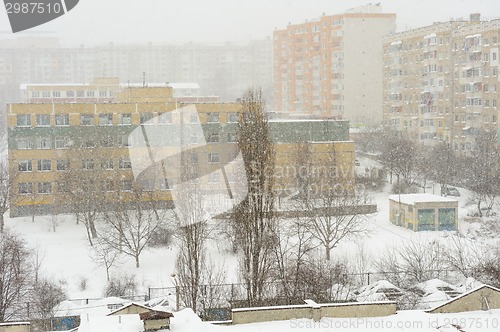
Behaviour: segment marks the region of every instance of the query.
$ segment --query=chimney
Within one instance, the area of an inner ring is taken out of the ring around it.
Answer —
[[[480,22],[480,15],[482,14],[478,13],[473,13],[469,15],[470,19],[470,22]]]

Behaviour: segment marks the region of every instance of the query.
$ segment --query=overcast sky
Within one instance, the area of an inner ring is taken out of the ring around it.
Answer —
[[[140,42],[168,43],[205,42],[243,41],[271,37],[274,28],[283,29],[289,23],[302,23],[306,19],[314,19],[324,14],[329,15],[342,13],[349,9],[370,2],[365,0],[237,0],[80,0],[79,4],[65,15],[45,24],[15,35],[32,35],[37,32],[44,36],[57,36],[66,44],[87,44],[113,41],[117,43]],[[431,24],[436,21],[446,21],[452,18],[467,18],[470,13],[479,12],[483,19],[500,18],[500,0],[381,0],[384,13],[397,13],[397,25],[399,31]],[[5,10],[0,8],[0,39],[13,37]]]

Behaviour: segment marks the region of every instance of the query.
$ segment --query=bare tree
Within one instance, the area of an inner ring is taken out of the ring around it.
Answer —
[[[272,250],[276,242],[272,232],[275,221],[275,195],[273,191],[275,154],[273,144],[271,140],[267,118],[264,112],[264,106],[260,91],[248,91],[242,99],[242,115],[239,122],[239,147],[243,157],[247,181],[248,195],[233,211],[232,222],[234,234],[242,256],[240,263],[240,275],[247,288],[248,300],[250,305],[262,298],[265,283],[270,275]]]
[[[91,256],[95,263],[100,267],[104,267],[106,271],[107,282],[110,282],[110,269],[118,262],[119,258],[119,250],[117,250],[111,246],[106,242],[100,239],[96,239],[92,248],[92,252]]]
[[[20,309],[28,295],[31,284],[32,269],[30,252],[26,246],[25,242],[17,235],[7,232],[0,233],[0,322],[7,321],[12,316],[16,314]]]
[[[106,203],[106,194],[102,179],[98,172],[93,170],[94,165],[90,166],[90,161],[88,167],[93,169],[80,170],[75,167],[63,173],[59,180],[59,189],[65,191],[68,195],[60,195],[61,202],[56,202],[56,204],[67,204],[75,215],[77,223],[81,222],[85,227],[88,240],[91,246],[93,245],[93,239],[97,238],[98,234],[96,226],[96,223],[99,218],[99,214],[103,211]]]
[[[3,232],[4,228],[4,215],[10,209],[11,191],[13,186],[12,181],[13,176],[9,174],[9,168],[8,163],[6,159],[3,159],[0,155],[0,232]]]
[[[178,190],[176,202],[177,220],[178,228],[176,235],[179,241],[179,252],[177,257],[176,268],[179,283],[182,289],[181,295],[185,304],[196,312],[200,296],[199,292],[203,279],[203,275],[206,269],[206,250],[205,245],[210,233],[210,229],[208,222],[210,217],[203,205],[203,198],[196,182],[186,183]]]
[[[401,134],[395,131],[387,131],[382,137],[382,143],[381,159],[384,164],[390,171],[390,179],[392,184],[392,177],[393,173],[404,181],[409,185],[413,184],[415,173],[414,174],[415,169],[416,161],[415,163],[416,147],[414,141],[401,136]]]
[[[63,301],[67,299],[67,296],[61,287],[55,283],[47,279],[43,279],[34,284],[30,296],[30,317],[39,320],[38,328],[39,328],[45,331],[52,329],[51,318],[53,318],[57,310],[58,305]]]
[[[157,229],[162,226],[164,222],[165,212],[157,209],[150,192],[146,192],[134,185],[129,197],[118,202],[112,210],[103,212],[103,221],[99,233],[103,241],[112,248],[134,258],[137,268],[140,267],[139,257],[150,241]]]
[[[477,201],[478,215],[482,217],[481,203],[486,202],[488,214],[494,204],[497,196],[500,195],[500,152],[497,141],[497,136],[495,132],[481,131],[475,139],[475,146],[472,152],[473,156],[466,158],[467,182],[469,187],[475,194]]]
[[[443,270],[446,266],[443,246],[437,241],[428,242],[422,239],[408,241],[400,245],[386,248],[385,252],[376,263],[376,265],[382,275],[398,287],[403,287],[435,278],[439,275],[439,271]]]
[[[346,239],[359,237],[367,233],[368,229],[363,220],[363,212],[359,207],[368,201],[364,191],[356,190],[348,168],[353,165],[343,164],[337,154],[334,147],[327,150],[315,151],[304,151],[303,155],[308,169],[307,173],[302,171],[300,177],[302,182],[300,196],[298,202],[299,209],[304,211],[306,216],[304,221],[308,232],[324,247],[326,261],[331,259],[331,250],[337,246],[340,242]]]
[[[274,279],[278,280],[281,284],[282,288],[280,295],[286,298],[290,303],[299,298],[300,286],[300,277],[302,273],[302,269],[306,266],[309,254],[314,248],[311,242],[311,236],[307,231],[303,223],[300,219],[292,221],[290,225],[284,223],[275,228],[275,236],[278,240],[277,245],[273,248],[274,256],[274,260],[273,269]]]

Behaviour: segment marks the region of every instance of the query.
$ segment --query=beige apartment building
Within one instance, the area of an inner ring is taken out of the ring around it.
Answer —
[[[396,30],[396,14],[383,13],[380,4],[369,5],[354,8],[342,14],[324,15],[317,19],[300,24],[289,24],[285,29],[274,31],[274,108],[279,112],[299,115],[304,114],[350,120],[352,124],[382,122],[382,37]]]
[[[500,19],[481,21],[479,14],[471,14],[468,20],[460,20],[438,23],[429,26],[389,35],[384,38],[383,73],[383,88],[384,96],[383,107],[385,124],[426,145],[433,145],[445,142],[450,144],[454,150],[460,153],[466,153],[472,149],[474,137],[481,128],[498,131],[499,108],[497,107],[499,78],[498,44]]]
[[[166,84],[150,84],[146,86],[131,84],[120,85],[117,78],[97,78],[86,84],[25,85],[31,102],[7,104],[8,145],[9,167],[13,176],[10,217],[68,212],[74,210],[69,201],[70,185],[76,178],[78,183],[91,182],[107,206],[112,207],[117,203],[127,203],[137,199],[135,189],[139,183],[146,197],[162,207],[173,207],[173,186],[183,183],[183,172],[189,172],[193,178],[200,178],[202,189],[212,193],[226,194],[234,187],[241,187],[245,180],[239,175],[240,169],[231,166],[238,155],[238,123],[243,110],[240,102],[229,103],[211,102],[196,103],[179,101],[181,97],[174,97],[175,88]],[[338,168],[338,182],[351,188],[354,182],[354,167],[355,153],[354,144],[349,138],[349,125],[347,121],[327,120],[274,119],[269,122],[271,139],[275,146],[276,156],[276,190],[293,193],[297,190],[298,177],[294,172],[293,163],[301,165],[318,164],[323,160],[332,160],[331,166]],[[176,138],[182,137],[185,146],[183,165],[169,158],[179,153],[180,142]],[[297,153],[301,147],[307,147],[308,154],[299,161]],[[190,129],[181,135],[180,128]],[[165,173],[157,171],[160,164]]]

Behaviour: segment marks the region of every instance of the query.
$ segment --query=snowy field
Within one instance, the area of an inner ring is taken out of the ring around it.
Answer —
[[[54,233],[53,228],[53,219],[48,216],[37,216],[34,223],[30,217],[6,218],[6,227],[22,236],[42,260],[42,274],[62,285],[70,299],[101,298],[107,282],[105,268],[97,266],[91,256],[91,249],[86,238],[84,225],[76,223],[73,215],[58,215]],[[345,240],[331,252],[333,257],[350,257],[361,245],[374,259],[388,247],[410,241],[430,241],[453,236],[455,232],[442,231],[428,232],[414,232],[394,225],[389,222],[389,198],[391,185],[386,183],[383,192],[371,193],[372,201],[377,204],[378,212],[367,216],[365,222],[370,232],[366,237],[353,241]],[[170,287],[174,285],[171,275],[175,272],[175,262],[177,251],[175,246],[164,248],[148,248],[141,256],[141,268],[135,268],[133,259],[127,256],[121,257],[119,264],[111,268],[111,275],[134,275],[139,287],[138,294],[147,294],[148,287]],[[229,252],[230,245],[227,240],[216,238],[207,246],[212,260],[227,269],[227,282],[237,282],[237,258]],[[473,239],[477,234],[478,224],[464,221],[470,210],[474,208],[470,203],[470,193],[460,187],[461,196],[457,198],[459,202],[459,228],[462,233],[469,234]],[[495,244],[495,237],[483,239]],[[439,191],[439,185],[435,184],[435,191]],[[428,187],[427,192],[433,192]]]
[[[137,331],[138,317],[129,319],[135,322],[118,324],[111,318],[102,317],[109,312],[107,304],[115,299],[95,300],[103,297],[107,282],[105,268],[97,266],[91,256],[91,249],[87,240],[84,225],[76,223],[73,215],[58,215],[54,232],[54,220],[48,216],[38,216],[33,223],[31,217],[13,218],[6,218],[6,227],[22,236],[38,256],[42,266],[42,274],[62,286],[69,299],[73,299],[73,307],[60,308],[68,314],[75,313],[82,314],[82,323],[80,331],[110,331]],[[429,314],[419,311],[403,311],[390,317],[359,319],[323,319],[320,323],[305,319],[266,323],[259,323],[236,326],[218,326],[203,322],[188,308],[176,313],[172,323],[172,331],[254,331],[258,329],[265,331],[293,331],[298,329],[320,331],[435,331],[437,327],[442,327],[437,331],[458,331],[448,324],[454,324],[465,327],[464,331],[500,331],[500,309],[487,312],[472,312],[461,314]],[[369,254],[372,260],[382,253],[387,247],[411,241],[430,241],[454,236],[455,232],[415,232],[393,225],[389,221],[389,198],[391,185],[387,183],[381,192],[371,194],[372,202],[377,204],[378,212],[368,216],[364,221],[370,231],[369,235],[356,241],[345,241],[332,251],[333,258],[348,257],[362,246]],[[159,248],[148,248],[141,256],[141,267],[136,269],[134,259],[124,256],[111,270],[111,275],[133,275],[138,285],[138,295],[146,295],[149,287],[173,287],[174,282],[171,276],[175,271],[175,263],[177,250],[174,246]],[[227,282],[238,282],[237,273],[237,257],[229,251],[230,244],[221,237],[211,240],[208,246],[210,258],[227,269]],[[481,235],[481,224],[475,219],[467,216],[474,207],[470,202],[471,193],[459,187],[461,194],[459,201],[459,227],[461,232],[474,239]],[[489,241],[493,244],[498,240],[496,234],[486,234],[482,241]],[[437,194],[440,185],[434,184],[434,188]],[[84,305],[85,299],[91,299],[88,305]],[[426,191],[432,194],[432,185]]]

